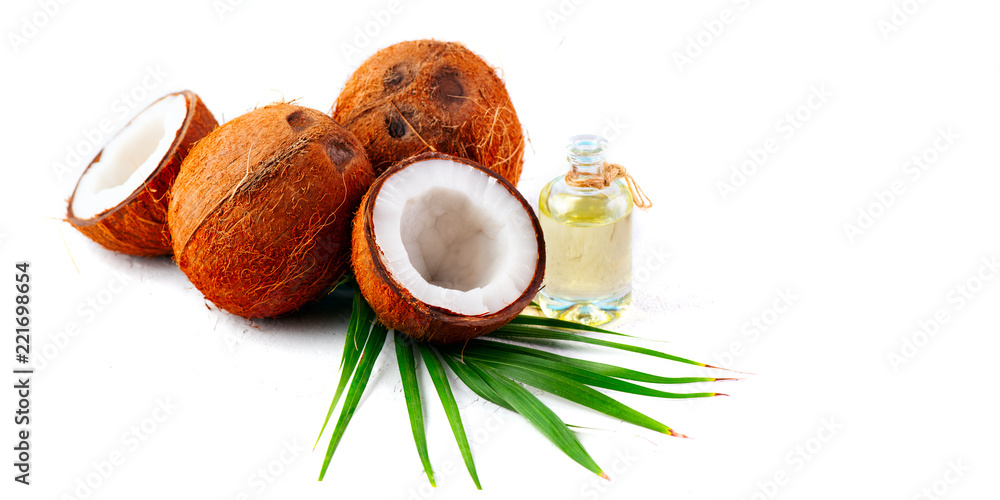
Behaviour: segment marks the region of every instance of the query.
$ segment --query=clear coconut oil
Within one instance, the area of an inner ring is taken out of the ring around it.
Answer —
[[[546,268],[544,285],[537,299],[544,315],[591,325],[600,325],[618,318],[628,306],[631,298],[631,259],[633,201],[627,185],[622,179],[611,180],[606,185],[598,181],[603,180],[607,141],[599,136],[584,135],[571,137],[567,150],[571,176],[561,175],[546,185],[540,194],[539,203],[540,220],[546,244]]]

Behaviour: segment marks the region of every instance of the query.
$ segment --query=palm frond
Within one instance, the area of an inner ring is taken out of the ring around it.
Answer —
[[[476,395],[494,404],[520,414],[567,456],[595,474],[608,478],[581,444],[573,429],[523,385],[529,386],[629,423],[667,435],[686,437],[659,421],[624,404],[598,389],[603,389],[656,398],[697,398],[724,395],[716,392],[674,393],[639,384],[684,384],[736,380],[732,378],[698,377],[669,377],[628,368],[545,351],[543,346],[561,342],[574,342],[643,355],[690,365],[712,368],[716,367],[656,350],[590,336],[594,334],[648,340],[603,329],[550,318],[521,315],[497,331],[464,344],[436,346],[415,342],[404,334],[394,333],[393,339],[410,425],[420,461],[431,485],[435,487],[435,478],[429,457],[416,356],[418,352],[433,383],[468,471],[477,488],[482,489],[469,443],[445,365]],[[377,319],[355,284],[351,318],[348,325],[338,385],[320,433],[320,438],[343,395],[343,403],[325,455],[320,475],[322,481],[330,465],[332,457],[359,403],[389,332]]]

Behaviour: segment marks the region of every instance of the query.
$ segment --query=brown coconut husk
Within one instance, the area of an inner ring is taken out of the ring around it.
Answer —
[[[158,166],[146,180],[144,184],[118,205],[90,219],[79,219],[73,212],[72,207],[79,181],[68,201],[67,221],[86,236],[110,250],[138,256],[157,256],[170,254],[172,250],[169,231],[167,227],[167,214],[171,187],[180,169],[180,165],[196,142],[206,136],[217,127],[217,122],[199,97],[192,91],[187,90],[166,96],[184,95],[188,106],[187,115],[170,148]],[[100,151],[84,171],[84,175],[101,157]]]
[[[462,342],[494,331],[512,320],[528,306],[541,287],[545,266],[545,246],[539,221],[528,204],[513,185],[497,174],[469,160],[435,153],[425,153],[396,164],[381,175],[367,191],[355,218],[352,233],[352,266],[359,289],[382,323],[389,328],[402,332],[419,341],[442,343]],[[385,181],[395,173],[414,163],[435,158],[459,162],[491,175],[512,194],[516,197],[529,215],[537,237],[538,259],[532,281],[519,298],[500,311],[491,314],[474,316],[463,315],[447,309],[427,304],[417,299],[390,275],[381,260],[382,254],[375,239],[373,221],[375,201]]]
[[[364,62],[349,79],[331,111],[333,117],[360,139],[376,172],[380,173],[397,162],[421,152],[434,151],[471,160],[495,171],[516,186],[522,169],[524,146],[522,128],[504,85],[493,67],[460,43],[431,40],[418,40],[399,43],[380,50]]]
[[[360,142],[323,112],[283,103],[257,109],[230,121],[197,144],[183,164],[175,184],[170,203],[169,219],[176,261],[194,285],[215,305],[243,317],[272,317],[294,311],[327,291],[349,267],[351,219],[374,175]]]

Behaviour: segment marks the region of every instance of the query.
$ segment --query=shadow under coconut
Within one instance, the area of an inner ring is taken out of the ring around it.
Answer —
[[[246,319],[227,312],[207,302],[216,313],[228,316],[235,321],[242,321],[255,328],[259,338],[264,337],[280,337],[282,342],[272,343],[271,347],[293,350],[311,349],[316,350],[339,349],[335,346],[331,346],[329,340],[331,335],[343,336],[347,328],[351,312],[351,301],[352,293],[349,287],[342,285],[335,290],[293,312],[274,318],[266,318]]]
[[[153,283],[176,289],[189,289],[199,296],[196,300],[202,301],[212,314],[219,316],[217,326],[228,324],[232,328],[250,327],[256,332],[254,336],[243,338],[239,342],[257,342],[268,345],[268,349],[324,351],[331,349],[339,354],[339,346],[329,344],[330,335],[342,335],[346,330],[351,312],[352,292],[349,285],[344,285],[295,311],[276,318],[249,319],[227,312],[206,299],[195,289],[186,276],[177,266],[172,256],[147,257],[133,256],[115,252],[95,251],[87,254],[96,258],[100,266],[112,272],[122,274],[127,281],[133,283]],[[88,239],[80,237],[79,245],[91,245],[96,249],[102,248]],[[271,342],[279,337],[283,342]],[[213,333],[222,335],[220,330]],[[75,241],[70,248],[77,246]]]
[[[298,310],[287,315],[269,320],[278,323],[285,321],[294,321],[304,326],[321,325],[329,325],[331,320],[335,320],[335,332],[341,332],[345,331],[351,312],[352,291],[349,284],[342,284],[330,293],[324,295],[317,300],[306,305]]]
[[[124,272],[139,282],[160,280],[166,277],[179,276],[186,281],[170,256],[137,256],[116,252],[111,252],[80,233],[67,231],[61,231],[60,237],[74,265],[80,272],[84,272],[89,265],[86,259],[92,259],[111,272]]]

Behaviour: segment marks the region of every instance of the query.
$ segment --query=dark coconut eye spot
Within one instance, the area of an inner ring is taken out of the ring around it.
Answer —
[[[288,115],[286,119],[290,127],[297,132],[300,132],[307,128],[312,124],[313,120],[304,110],[297,110]]]
[[[408,128],[402,117],[394,111],[391,115],[387,115],[385,119],[385,126],[390,137],[395,138],[402,138],[406,133]]]
[[[434,77],[433,82],[434,89],[433,94],[434,99],[442,105],[446,107],[453,107],[463,104],[466,99],[464,99],[465,94],[457,72],[450,68],[444,68]]]
[[[409,71],[401,64],[396,64],[387,70],[383,76],[383,84],[386,91],[392,91],[406,83],[410,80],[409,76]]]
[[[335,139],[332,139],[325,143],[327,155],[339,170],[343,171],[345,166],[354,158],[354,154],[345,143]]]

